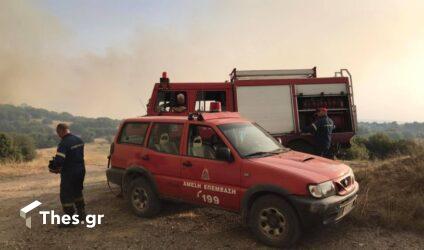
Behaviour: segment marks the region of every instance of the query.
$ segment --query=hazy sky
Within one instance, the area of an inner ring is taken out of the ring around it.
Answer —
[[[332,76],[339,68],[348,68],[353,75],[355,100],[358,107],[359,120],[398,121],[424,121],[424,82],[422,74],[424,65],[424,1],[298,1],[268,1],[264,0],[250,1],[243,0],[237,1],[145,1],[83,0],[71,1],[37,0],[30,1],[14,0],[0,1],[0,103],[26,104],[58,111],[67,111],[75,114],[95,117],[104,116],[120,118],[139,115],[145,113],[141,103],[147,103],[152,87],[164,70],[168,71],[172,81],[225,81],[233,68],[252,69],[310,68],[317,65],[319,76]]]

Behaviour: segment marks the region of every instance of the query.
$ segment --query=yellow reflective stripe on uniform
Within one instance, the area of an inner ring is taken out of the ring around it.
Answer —
[[[317,130],[317,128],[315,124],[313,122],[312,124],[312,128],[313,126],[314,130]]]
[[[74,205],[74,203],[63,203],[62,206],[65,207],[73,207]]]
[[[78,144],[73,146],[70,148],[73,149],[80,147],[85,145],[83,144]]]
[[[65,154],[60,152],[56,152],[56,156],[60,156],[64,158],[66,158],[66,155]]]
[[[75,200],[76,202],[80,201],[84,201],[84,198],[82,197],[78,197],[80,198],[75,198]]]

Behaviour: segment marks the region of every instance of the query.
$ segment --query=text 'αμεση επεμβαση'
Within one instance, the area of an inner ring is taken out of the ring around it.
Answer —
[[[183,186],[193,188],[206,190],[216,192],[225,193],[235,195],[236,193],[236,189],[233,188],[220,186],[208,184],[204,184],[202,185],[201,183],[189,181],[184,181],[183,184]]]

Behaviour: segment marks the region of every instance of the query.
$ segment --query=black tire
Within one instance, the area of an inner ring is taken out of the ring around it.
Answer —
[[[137,178],[132,180],[129,187],[127,200],[129,205],[134,213],[138,216],[147,218],[152,217],[156,215],[160,212],[161,205],[160,200],[157,194],[151,186],[148,181],[143,178]]]
[[[298,217],[290,204],[280,197],[275,195],[266,195],[257,199],[253,204],[249,212],[248,224],[251,231],[256,238],[267,245],[275,247],[289,247],[296,243],[301,234],[300,223]]]

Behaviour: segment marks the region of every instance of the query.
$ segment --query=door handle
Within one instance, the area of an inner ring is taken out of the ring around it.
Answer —
[[[183,164],[183,166],[187,167],[191,167],[192,165],[193,164],[189,161],[185,161],[181,164]]]
[[[148,155],[146,154],[147,155],[143,155],[141,158],[144,160],[149,160],[150,159]]]

